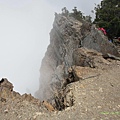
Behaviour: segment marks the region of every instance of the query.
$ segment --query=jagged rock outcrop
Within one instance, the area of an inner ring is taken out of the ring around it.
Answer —
[[[74,67],[72,66],[79,66],[90,67],[94,68],[95,67],[99,67],[100,62],[101,63],[108,64],[108,60],[107,62],[102,56],[108,54],[108,53],[115,56],[120,56],[115,46],[107,40],[107,37],[93,25],[85,21],[79,21],[71,17],[62,15],[60,14],[56,14],[55,16],[55,20],[53,24],[53,29],[51,30],[50,37],[50,44],[47,49],[47,51],[44,58],[43,57],[42,64],[40,70],[40,84],[39,89],[36,93],[35,96],[41,100],[47,100],[54,104],[55,100],[53,103],[53,101],[56,96],[54,95],[59,93],[58,92],[61,88],[63,89],[65,84],[75,81],[79,80],[79,77],[76,76],[73,71],[74,71]]]
[[[29,119],[27,120],[32,119],[32,120],[36,118],[37,115],[35,114],[40,113],[44,113],[44,112],[48,113],[49,111],[53,111],[55,110],[53,106],[49,103],[47,101],[41,102],[40,101],[40,100],[35,98],[30,94],[25,94],[21,95],[17,92],[13,91],[13,84],[9,82],[6,78],[2,78],[2,80],[0,80],[0,114],[1,112],[0,116],[1,120],[5,119],[6,120],[18,120],[18,119],[22,120]]]
[[[1,102],[5,101],[3,102],[8,102],[9,101],[10,102],[11,100],[15,100],[19,99],[17,100],[22,101],[26,100],[34,104],[38,104],[39,107],[40,105],[40,101],[39,100],[34,98],[31,94],[25,94],[21,95],[17,92],[13,91],[13,84],[9,82],[6,78],[2,78],[2,80],[0,80],[0,98]]]

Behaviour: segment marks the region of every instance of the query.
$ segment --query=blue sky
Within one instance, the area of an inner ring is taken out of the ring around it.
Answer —
[[[52,27],[55,12],[60,12],[63,7],[67,7],[70,11],[74,6],[77,6],[79,10],[80,10],[86,14],[91,14],[91,12],[90,12],[94,7],[94,3],[97,3],[101,1],[99,0],[91,0],[93,1],[85,0],[83,1],[77,0],[27,0],[0,0],[0,54],[0,78],[5,77],[9,79],[13,84],[15,88],[13,89],[17,91],[18,91],[22,94],[26,92],[34,94],[34,92],[38,89],[39,85],[39,76],[40,76],[39,72],[40,64],[49,43],[49,33]]]

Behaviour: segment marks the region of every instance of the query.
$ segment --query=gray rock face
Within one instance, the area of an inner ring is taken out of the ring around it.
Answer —
[[[71,17],[67,16],[67,17],[60,14],[56,14],[54,23],[53,24],[53,29],[51,30],[50,37],[50,44],[47,49],[47,51],[44,58],[43,58],[40,70],[40,84],[39,89],[36,93],[35,96],[41,100],[52,100],[54,96],[54,95],[58,90],[62,88],[64,83],[69,76],[69,68],[70,68],[74,65],[78,65],[82,66],[82,62],[78,63],[80,61],[78,60],[79,57],[81,62],[83,57],[84,56],[78,57],[76,57],[77,53],[79,48],[81,47],[85,47],[89,49],[93,49],[104,54],[110,53],[111,54],[117,56],[119,56],[118,52],[115,46],[107,40],[106,36],[104,36],[102,32],[97,30],[98,29],[94,26],[96,25],[92,25],[84,21],[81,22]],[[84,57],[87,57],[86,53]]]
[[[95,26],[94,24],[91,28],[91,30],[89,34],[82,40],[82,46],[83,46],[89,49],[93,49],[97,51],[102,53],[104,55],[108,53],[116,56],[119,56],[118,51],[117,52],[115,45],[114,47],[114,43],[113,45],[112,43],[108,41],[107,37],[103,34],[102,35],[101,31],[98,30]]]

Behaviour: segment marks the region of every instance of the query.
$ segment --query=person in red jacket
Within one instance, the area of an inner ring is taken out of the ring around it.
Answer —
[[[105,29],[103,28],[97,28],[100,30],[104,33],[105,36],[107,34]]]

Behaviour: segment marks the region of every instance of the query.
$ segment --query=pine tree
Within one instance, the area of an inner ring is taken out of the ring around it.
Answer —
[[[65,6],[63,9],[62,7],[62,13],[64,16],[68,16],[69,12]]]
[[[92,19],[91,21],[92,17],[90,15],[88,16],[84,16],[82,12],[78,10],[77,11],[77,7],[75,7],[71,10],[73,11],[69,13],[69,12],[65,6],[63,9],[62,7],[62,15],[67,16],[71,16],[80,21],[83,20],[87,21],[88,22],[92,23]]]
[[[70,13],[70,16],[74,17],[75,19],[80,20],[84,19],[85,15],[84,17],[82,12],[77,10],[77,7],[75,7],[71,10],[74,12]]]

